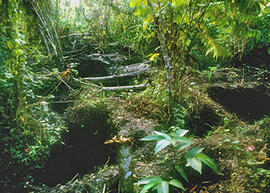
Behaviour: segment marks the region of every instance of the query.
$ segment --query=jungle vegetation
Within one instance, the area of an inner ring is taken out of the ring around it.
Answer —
[[[157,141],[156,147],[149,145],[142,154],[158,154],[153,156],[168,168],[175,168],[175,173],[162,168],[150,176],[135,177],[129,182],[130,192],[180,192],[267,192],[270,187],[269,148],[270,110],[270,2],[266,0],[74,0],[0,0],[0,192],[52,192],[52,187],[69,182],[71,185],[76,179],[66,175],[56,175],[65,179],[45,184],[42,174],[50,178],[46,168],[51,156],[63,151],[77,144],[87,133],[80,133],[79,128],[100,126],[109,129],[103,132],[94,129],[93,136],[103,135],[97,143],[101,148],[105,141],[111,138],[113,143],[127,142],[137,147],[152,143],[147,141]],[[125,139],[113,129],[124,123],[112,118],[113,107],[122,105],[127,109],[127,120],[134,121],[131,112],[135,113],[139,121],[147,119],[156,121],[152,134],[145,132],[143,136],[135,135],[135,143],[127,135]],[[116,182],[110,188],[101,183],[104,192],[128,192],[120,188],[121,183]],[[67,185],[65,192],[92,192],[88,186],[80,185],[78,190]],[[79,173],[83,180],[81,184],[88,184],[82,176],[91,171],[90,167],[72,171],[72,175]],[[79,157],[87,153],[87,147],[78,146]],[[104,149],[104,157],[111,155],[109,150]],[[134,162],[139,161],[138,157],[134,156]],[[61,192],[60,186],[54,192]],[[86,143],[92,147],[96,143]],[[77,154],[72,150],[67,150],[72,154]],[[140,67],[132,64],[145,64]],[[119,139],[112,136],[118,134]],[[134,163],[134,171],[138,163]],[[89,116],[93,119],[88,123]]]

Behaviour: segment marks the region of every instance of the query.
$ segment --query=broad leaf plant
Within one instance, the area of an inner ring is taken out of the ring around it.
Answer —
[[[184,152],[183,158],[185,159],[186,165],[176,165],[175,168],[186,182],[190,181],[189,180],[183,167],[191,167],[202,175],[202,165],[204,164],[211,168],[214,172],[218,172],[216,165],[212,159],[202,152],[204,148],[200,147],[189,148],[193,143],[193,141],[186,137],[184,137],[188,132],[188,130],[178,129],[177,131],[169,135],[158,131],[154,131],[154,134],[145,137],[140,140],[145,141],[157,141],[155,148],[155,154],[159,153],[162,150],[169,146],[172,146],[182,153]],[[185,190],[183,183],[177,179],[173,179],[169,181],[164,180],[158,176],[150,176],[136,182],[136,185],[144,185],[140,193],[144,193],[151,189],[153,190],[157,190],[158,193],[169,193],[169,185]]]

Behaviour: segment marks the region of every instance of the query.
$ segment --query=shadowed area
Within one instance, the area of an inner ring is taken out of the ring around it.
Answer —
[[[236,113],[239,117],[247,121],[253,121],[257,120],[261,118],[265,115],[270,115],[270,93],[268,89],[263,86],[258,87],[254,88],[238,88],[232,89],[215,86],[208,88],[208,93],[211,98],[217,102],[221,104],[227,109],[232,112]]]
[[[45,166],[39,174],[37,174],[38,183],[42,182],[47,185],[51,186],[68,181],[78,174],[81,175],[92,169],[96,166],[106,163],[114,154],[110,145],[105,145],[103,142],[110,138],[113,129],[107,124],[108,117],[107,113],[94,108],[79,108],[67,113],[67,121],[69,130],[64,137],[65,145],[58,145],[53,149]]]

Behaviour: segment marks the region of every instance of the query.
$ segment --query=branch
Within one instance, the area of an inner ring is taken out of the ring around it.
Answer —
[[[84,33],[80,34],[70,34],[58,37],[60,38],[64,38],[78,36],[82,36],[82,37],[86,36],[90,36],[93,34],[87,33]]]
[[[142,84],[140,85],[125,86],[109,87],[103,87],[102,86],[101,91],[116,91],[131,90],[142,90],[146,89],[149,85]]]
[[[117,91],[134,90],[142,90],[146,89],[149,85],[150,84],[145,85],[145,84],[138,85],[124,86],[107,87],[102,87],[92,83],[81,81],[80,79],[75,79],[75,81],[77,81],[88,86],[97,88],[97,92],[104,91]]]
[[[96,84],[88,82],[85,82],[77,78],[74,79],[74,80],[88,86],[92,87],[101,88],[101,86],[96,85]]]
[[[120,67],[119,71],[123,71],[124,73],[116,75],[105,76],[99,77],[89,77],[83,78],[83,80],[87,80],[95,83],[100,82],[105,82],[117,80],[121,79],[134,77],[138,75],[145,75],[149,74],[149,66],[145,64],[149,63],[148,62],[144,62],[144,63],[135,64],[126,66],[123,68],[121,69]]]
[[[116,80],[124,78],[128,78],[133,77],[140,74],[141,73],[128,73],[130,74],[125,74],[113,75],[109,76],[97,77],[90,77],[84,78],[82,79],[87,80],[93,82],[104,82]]]

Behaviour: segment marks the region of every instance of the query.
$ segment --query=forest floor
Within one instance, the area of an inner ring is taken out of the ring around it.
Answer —
[[[155,87],[145,83],[144,78],[153,76],[154,69],[149,69],[143,65],[143,70],[136,74],[137,68],[133,71],[128,68],[109,68],[117,74],[112,76],[106,70],[108,62],[126,62],[126,56],[116,55],[87,55],[92,61],[86,65],[80,65],[79,73],[81,77],[82,87],[78,89],[80,91],[79,100],[65,110],[66,121],[69,128],[69,132],[66,137],[67,145],[73,146],[73,150],[68,150],[58,158],[52,158],[53,164],[57,160],[58,164],[66,163],[58,173],[62,173],[68,168],[72,168],[72,172],[63,174],[66,178],[66,182],[54,180],[46,185],[34,187],[35,192],[109,192],[114,193],[118,192],[118,183],[119,177],[118,173],[117,154],[118,144],[111,144],[105,145],[104,142],[111,139],[115,136],[122,136],[133,141],[133,176],[136,181],[150,175],[161,176],[165,178],[180,177],[174,170],[174,166],[178,163],[177,151],[171,148],[160,152],[156,157],[154,153],[154,144],[141,142],[139,139],[148,135],[164,126],[164,108],[159,105],[149,101],[140,95],[146,87]],[[246,71],[236,68],[223,68],[215,71],[195,72],[190,74],[183,78],[182,86],[190,108],[190,115],[186,123],[191,130],[192,135],[190,136],[197,146],[205,146],[205,151],[218,165],[218,174],[206,169],[202,176],[193,173],[189,183],[185,183],[188,192],[196,192],[200,193],[215,192],[268,192],[270,185],[269,177],[270,153],[270,140],[269,135],[270,119],[263,115],[269,115],[270,99],[270,73],[259,69],[253,69]],[[77,58],[87,58],[84,54],[77,53],[68,57],[73,63],[82,61]],[[44,172],[53,171],[45,177],[43,176],[44,181],[54,175],[55,167],[48,166]],[[94,78],[88,75],[86,70],[96,68]],[[123,88],[130,83],[127,78],[131,78],[133,84],[128,88]],[[102,77],[102,84],[96,84],[98,77]],[[141,86],[138,91],[134,82]],[[114,88],[117,94],[109,94],[106,92],[114,92]],[[88,165],[89,162],[95,162],[96,165]],[[67,154],[73,155],[67,159]],[[55,177],[61,179],[61,174]],[[82,63],[86,64],[87,60]]]

